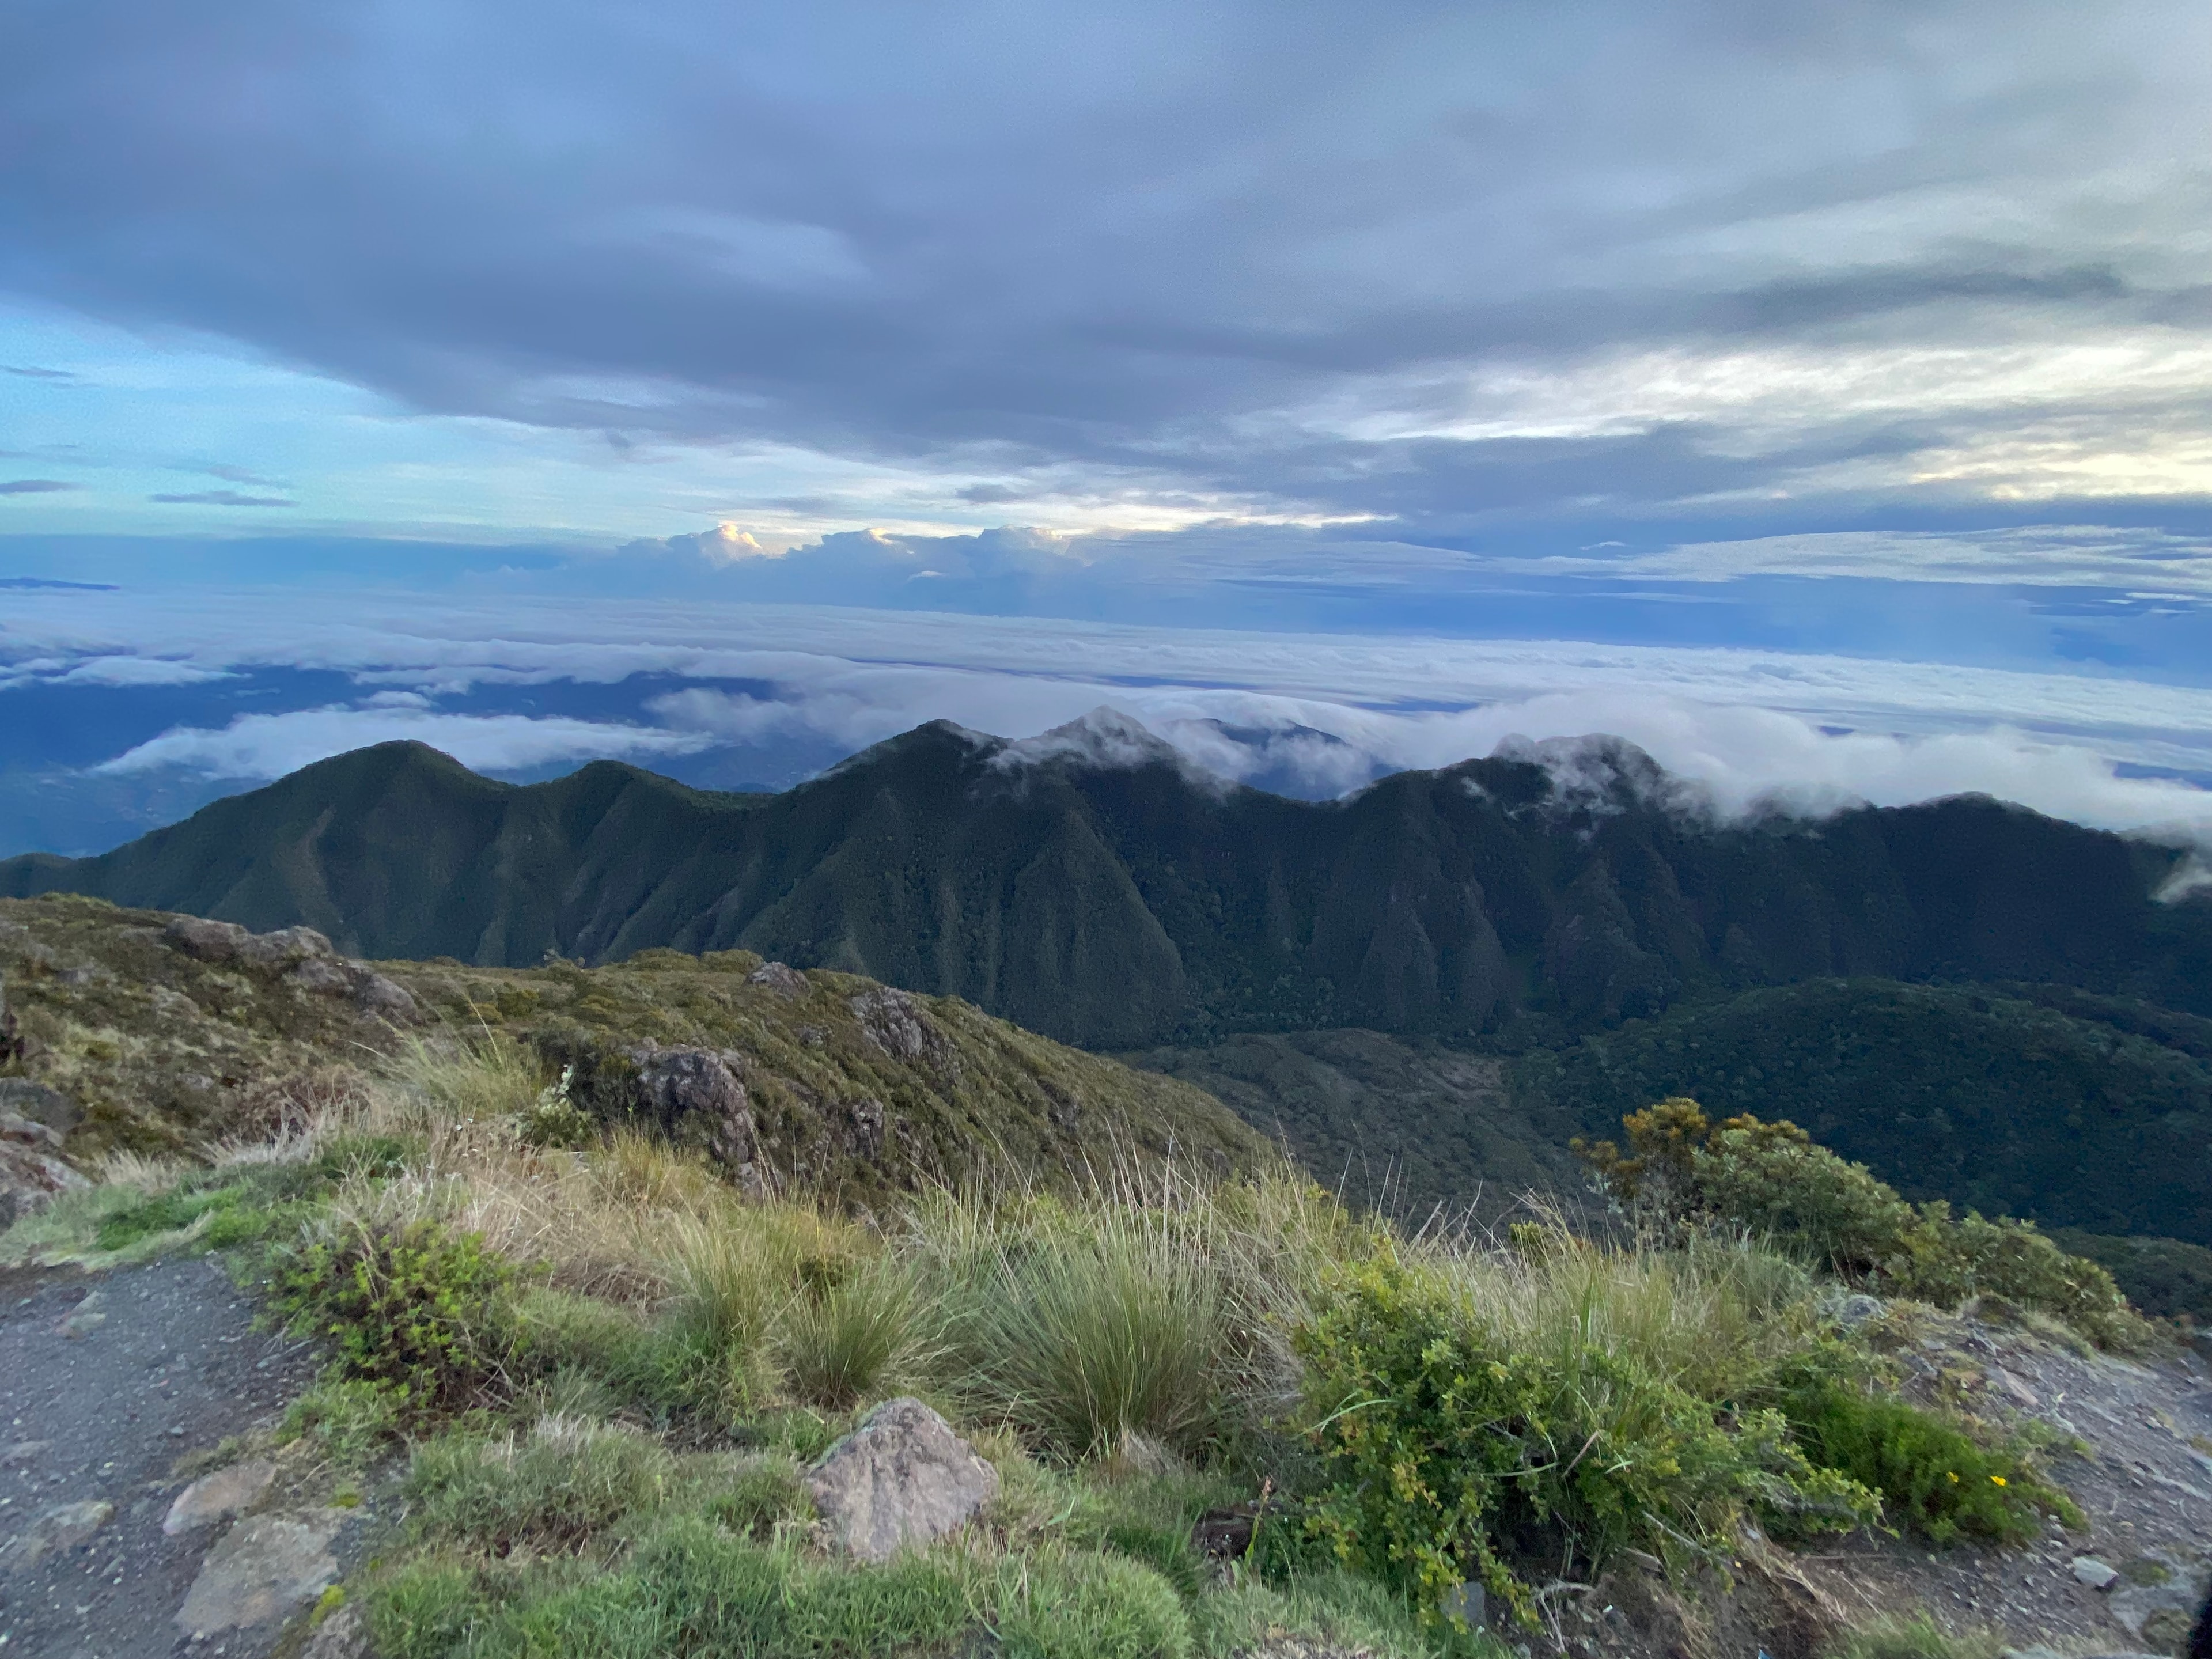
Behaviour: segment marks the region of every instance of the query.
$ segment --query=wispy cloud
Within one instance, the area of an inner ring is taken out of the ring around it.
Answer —
[[[50,479],[27,478],[0,482],[0,495],[40,495],[71,490],[81,487],[70,482]]]
[[[263,507],[289,508],[296,506],[296,502],[287,498],[253,495],[231,489],[181,493],[158,493],[149,495],[147,499],[154,503],[258,508]]]

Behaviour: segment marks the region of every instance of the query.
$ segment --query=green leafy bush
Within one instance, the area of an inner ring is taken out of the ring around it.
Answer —
[[[1788,1408],[1793,1425],[1808,1453],[1824,1466],[1844,1472],[1882,1496],[1887,1514],[1941,1544],[1967,1534],[2012,1544],[2026,1543],[2039,1534],[2040,1516],[2049,1513],[2078,1527],[2083,1517],[2064,1493],[2039,1477],[2020,1455],[1984,1447],[1960,1429],[1906,1401],[1870,1396],[1831,1382],[1793,1395]]]
[[[1749,1509],[1802,1531],[1850,1528],[1875,1515],[1874,1497],[1854,1480],[1814,1467],[1792,1444],[1784,1419],[1774,1410],[1743,1410],[1724,1428],[1710,1403],[1638,1364],[1626,1352],[1592,1343],[1540,1353],[1500,1339],[1474,1301],[1443,1272],[1382,1257],[1344,1276],[1330,1304],[1298,1333],[1310,1413],[1329,1486],[1306,1506],[1307,1522],[1348,1565],[1379,1577],[1433,1613],[1445,1592],[1468,1577],[1526,1616],[1530,1597],[1500,1551],[1601,1562],[1624,1545],[1673,1556],[1682,1541],[1725,1547],[1735,1520]]]
[[[1973,1295],[1992,1296],[2056,1316],[2100,1346],[2139,1346],[2149,1334],[2104,1267],[2065,1252],[2029,1223],[1969,1215],[1955,1220],[1944,1203],[1912,1206],[1860,1164],[1845,1162],[1788,1121],[1764,1122],[1748,1114],[1712,1124],[1695,1101],[1673,1097],[1622,1120],[1630,1144],[1626,1153],[1612,1141],[1572,1144],[1615,1198],[1633,1210],[1676,1228],[1719,1222],[1794,1245],[1842,1276],[1913,1297],[1954,1307]]]
[[[382,1226],[337,1216],[308,1230],[296,1243],[272,1253],[270,1279],[272,1298],[301,1333],[319,1335],[332,1344],[334,1364],[341,1375],[391,1386],[411,1408],[456,1402],[479,1390],[501,1368],[513,1267],[485,1249],[478,1235],[453,1233],[433,1220]]]

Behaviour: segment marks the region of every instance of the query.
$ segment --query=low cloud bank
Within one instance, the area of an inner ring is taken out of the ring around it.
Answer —
[[[434,611],[395,595],[27,595],[10,614],[0,684],[55,685],[79,675],[160,697],[162,685],[273,666],[344,673],[360,688],[356,701],[242,715],[222,726],[180,723],[103,763],[106,775],[172,767],[221,778],[265,779],[345,749],[396,738],[420,738],[483,770],[513,773],[609,757],[664,764],[783,744],[847,754],[934,718],[1019,740],[1066,724],[1103,705],[1125,711],[1208,771],[1291,793],[1332,796],[1395,769],[1437,766],[1492,752],[1502,740],[1617,733],[1709,791],[1718,811],[1741,813],[1771,800],[1811,811],[1856,799],[1891,805],[1976,790],[2105,828],[2212,823],[2212,794],[2189,780],[2212,779],[2212,690],[2093,675],[2048,674],[1769,651],[1242,632],[808,607],[639,601],[446,602]],[[560,714],[463,710],[441,705],[484,689],[561,684]],[[670,688],[649,696],[624,684],[644,675]]]
[[[442,714],[404,708],[374,707],[328,707],[240,717],[222,728],[175,727],[93,769],[97,775],[117,775],[174,767],[214,778],[266,781],[336,754],[392,740],[416,740],[443,750],[474,770],[510,773],[591,759],[658,757],[696,753],[714,741],[702,732],[670,731],[571,718]]]

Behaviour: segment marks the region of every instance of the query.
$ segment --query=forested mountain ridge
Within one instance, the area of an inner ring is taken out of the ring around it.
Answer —
[[[1553,1039],[1660,1012],[1685,994],[1834,975],[2051,982],[2212,1015],[2212,902],[2156,899],[2183,854],[1977,797],[1807,818],[1717,823],[1639,750],[1612,738],[1538,745],[1434,771],[1396,774],[1342,801],[1299,802],[1202,776],[1135,723],[1108,712],[1019,744],[933,722],[780,795],[716,795],[611,762],[526,787],[489,781],[419,744],[384,744],[325,761],[94,859],[20,858],[0,863],[0,894],[70,890],[270,927],[304,922],[362,955],[523,965],[552,953],[599,963],[649,948],[743,949],[967,999],[1037,1031],[1093,1046],[1133,1047],[1226,1031],[1353,1026],[1455,1037],[1507,1031]]]

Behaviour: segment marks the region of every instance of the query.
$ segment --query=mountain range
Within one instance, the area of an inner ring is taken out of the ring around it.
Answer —
[[[653,949],[736,950],[967,1000],[1024,1027],[1197,1083],[1291,1146],[1318,1172],[1415,1206],[1572,1180],[1566,1137],[1615,1132],[1620,1113],[1672,1092],[1801,1121],[1913,1196],[2006,1210],[2081,1230],[2212,1243],[2212,905],[2189,849],[2085,828],[1979,796],[1900,807],[1727,817],[1632,745],[1611,738],[1509,744],[1486,759],[1386,777],[1338,801],[1298,801],[1212,777],[1127,717],[1106,709],[1036,738],[1010,742],[938,721],[884,742],[798,787],[769,795],[705,793],[611,762],[529,787],[495,782],[420,744],[391,744],[333,757],[95,858],[0,861],[0,896],[68,891],[268,928],[308,924],[353,955],[520,969],[556,958],[606,964]]]
[[[2073,825],[1984,798],[1727,823],[1633,746],[1613,738],[1527,745],[1435,771],[1398,773],[1340,801],[1297,801],[1204,775],[1138,723],[1106,709],[1041,738],[1011,743],[937,721],[877,745],[807,783],[773,796],[707,793],[613,762],[526,787],[488,781],[422,744],[389,744],[331,758],[93,859],[29,855],[0,862],[0,895],[68,890],[268,927],[307,923],[356,954],[520,967],[554,955],[605,963],[647,948],[739,949],[964,999],[1048,1036],[1091,1047],[1131,1047],[1241,1031],[1352,1027],[1449,1036],[1584,1031],[1659,1012],[1691,994],[1831,975],[2061,983],[2212,1016],[2212,902],[2159,900],[2187,868],[2184,851]]]

